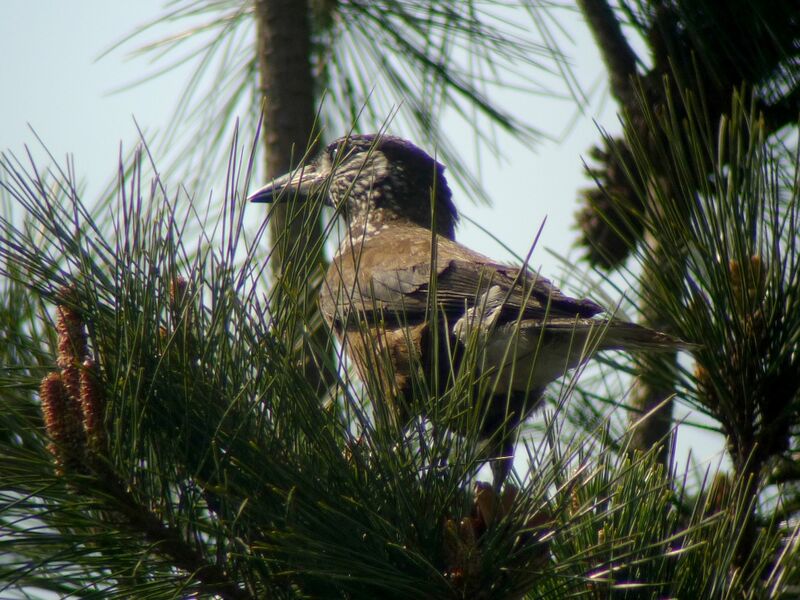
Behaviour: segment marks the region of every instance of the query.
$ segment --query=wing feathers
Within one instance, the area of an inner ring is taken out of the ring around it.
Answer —
[[[430,240],[400,229],[377,236],[381,244],[364,243],[347,251],[340,251],[330,267],[320,298],[322,310],[329,320],[341,319],[353,307],[371,320],[392,318],[391,313],[402,314],[403,322],[414,323],[425,319],[431,301],[432,292]],[[435,285],[436,304],[454,321],[476,306],[491,312],[500,323],[520,319],[545,320],[564,318],[588,318],[603,311],[602,307],[589,300],[569,298],[549,281],[528,270],[499,264],[449,239],[440,237],[437,241],[437,259]],[[387,257],[387,248],[396,251]]]

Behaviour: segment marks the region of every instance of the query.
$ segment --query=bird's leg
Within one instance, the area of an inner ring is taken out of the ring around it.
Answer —
[[[494,431],[489,448],[494,489],[498,494],[512,468],[517,438],[518,427],[541,402],[544,388],[537,388],[526,392],[512,392],[507,400],[496,398],[493,406],[504,406],[502,413],[490,413],[489,431]]]
[[[514,453],[516,442],[515,429],[504,430],[502,436],[496,442],[492,442],[490,446],[491,452],[491,463],[490,465],[493,477],[493,483],[494,491],[499,494],[504,483],[513,466]]]

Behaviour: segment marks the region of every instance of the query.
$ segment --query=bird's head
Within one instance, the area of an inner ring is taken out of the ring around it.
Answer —
[[[341,211],[352,229],[357,229],[368,235],[393,222],[404,221],[435,230],[439,234],[452,239],[458,218],[444,174],[444,167],[425,152],[406,140],[383,134],[367,134],[342,137],[329,144],[311,163],[302,166],[254,192],[249,198],[252,202],[271,202],[295,197],[304,198],[321,195],[323,201]]]

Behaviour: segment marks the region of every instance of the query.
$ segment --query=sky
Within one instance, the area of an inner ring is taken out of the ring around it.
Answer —
[[[4,82],[0,103],[0,148],[22,156],[28,144],[41,164],[48,162],[31,127],[59,162],[71,153],[79,180],[85,182],[86,196],[99,192],[116,172],[120,147],[133,148],[138,138],[135,121],[147,132],[157,132],[165,127],[188,76],[188,69],[179,69],[150,82],[113,92],[154,69],[146,60],[130,58],[123,50],[100,57],[102,53],[140,25],[162,14],[164,0],[137,0],[133,2],[110,2],[106,0],[4,0],[0,31],[0,81]],[[581,164],[590,147],[600,139],[598,124],[611,133],[619,130],[614,103],[603,93],[595,93],[582,115],[571,102],[551,98],[514,95],[502,98],[509,110],[530,115],[530,121],[553,137],[532,149],[499,132],[503,158],[465,151],[465,157],[480,166],[484,185],[492,198],[491,206],[473,203],[454,181],[456,205],[464,215],[477,222],[516,253],[524,257],[546,219],[531,265],[557,281],[563,265],[556,256],[576,261],[574,214],[577,209],[577,191],[590,185]],[[570,58],[578,79],[587,90],[604,83],[602,64],[587,29],[575,14],[564,19],[573,43],[562,48]],[[694,429],[681,428],[678,456],[684,458],[690,446],[699,462],[715,461],[722,442]],[[494,258],[510,261],[511,255],[481,229],[465,221],[457,232],[459,241]],[[442,128],[456,146],[470,149],[474,141],[459,121],[446,117]],[[195,190],[198,197],[208,197],[214,190]]]

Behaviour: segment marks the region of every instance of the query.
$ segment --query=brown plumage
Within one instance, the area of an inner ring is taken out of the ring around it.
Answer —
[[[347,232],[330,266],[320,293],[320,307],[324,318],[351,354],[363,379],[376,374],[387,400],[401,419],[411,416],[408,410],[415,367],[419,365],[426,380],[443,388],[452,371],[458,371],[467,344],[480,344],[479,360],[471,366],[491,379],[491,396],[480,434],[492,438],[493,455],[504,457],[492,463],[498,488],[508,472],[514,443],[514,428],[535,408],[546,385],[587,359],[596,351],[612,349],[675,349],[675,338],[619,319],[596,317],[605,310],[590,300],[567,297],[546,279],[527,269],[503,265],[453,241],[458,216],[440,164],[410,142],[386,135],[361,135],[341,138],[328,146],[315,161],[259,190],[250,197],[253,201],[272,201],[282,195],[318,196],[342,212],[347,224]],[[435,296],[437,330],[433,332],[431,305]],[[439,373],[440,381],[431,382],[434,373]]]

